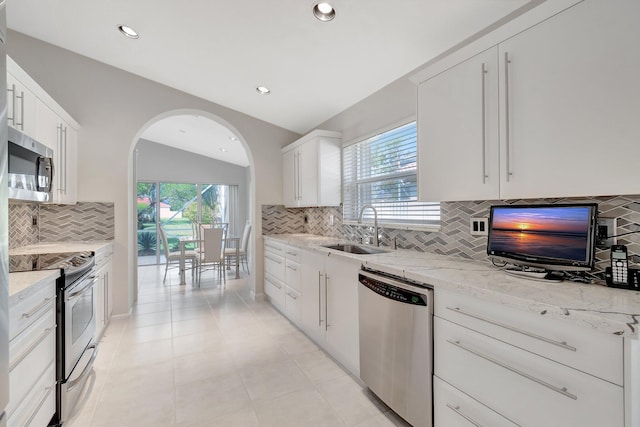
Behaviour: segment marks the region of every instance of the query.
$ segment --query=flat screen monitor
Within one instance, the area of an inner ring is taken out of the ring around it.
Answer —
[[[550,204],[548,205],[518,205],[492,206],[490,210],[487,251],[488,256],[519,265],[532,266],[554,271],[567,271],[592,270],[594,266],[598,204]]]

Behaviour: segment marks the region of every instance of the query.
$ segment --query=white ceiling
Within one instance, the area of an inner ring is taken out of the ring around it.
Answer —
[[[337,11],[337,17],[331,22],[320,22],[311,14],[315,0],[245,0],[237,1],[203,0],[180,1],[132,0],[91,1],[83,0],[8,0],[7,21],[11,29],[230,108],[301,134],[307,133],[318,125],[526,4],[527,0],[331,0]],[[118,32],[117,25],[129,25],[141,33],[138,40],[128,39]],[[259,84],[269,87],[273,93],[266,96],[257,94],[255,89]]]

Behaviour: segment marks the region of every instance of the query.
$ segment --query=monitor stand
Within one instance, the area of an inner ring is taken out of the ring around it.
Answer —
[[[561,273],[555,273],[551,271],[546,270],[526,269],[524,270],[520,268],[509,268],[502,270],[507,274],[512,276],[534,280],[549,282],[562,282],[564,279],[564,274],[560,272]]]

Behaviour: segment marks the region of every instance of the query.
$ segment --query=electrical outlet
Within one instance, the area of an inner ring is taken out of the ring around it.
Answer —
[[[38,224],[38,217],[37,215],[33,215],[32,218],[32,226],[37,226]]]
[[[470,231],[471,235],[488,235],[488,218],[470,218]]]
[[[598,217],[598,223],[596,241],[596,246],[600,249],[607,249],[616,244],[618,240],[614,237],[617,233],[616,230],[617,218]]]

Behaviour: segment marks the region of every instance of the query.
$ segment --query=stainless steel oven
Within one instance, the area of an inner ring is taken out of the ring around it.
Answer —
[[[64,335],[65,361],[65,375],[68,377],[79,360],[93,339],[96,325],[96,321],[94,309],[95,288],[97,279],[93,271],[92,269],[85,276],[63,291],[65,324]]]

